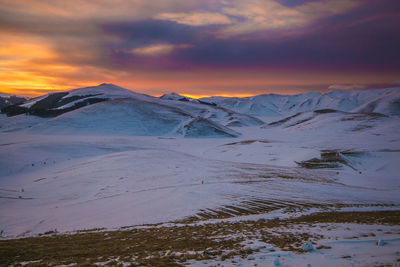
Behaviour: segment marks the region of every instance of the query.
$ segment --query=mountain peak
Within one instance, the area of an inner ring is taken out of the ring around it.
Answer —
[[[102,83],[97,86],[117,86],[111,83]]]
[[[100,95],[107,98],[112,98],[112,99],[116,98],[131,97],[145,97],[145,95],[140,94],[119,86],[109,83],[102,83],[102,84],[95,86],[91,86],[80,88],[75,89],[68,91],[67,90],[68,94],[69,97],[77,95]]]
[[[160,99],[171,100],[180,100],[184,99],[188,100],[187,98],[178,94],[174,92],[167,94],[165,94],[159,97]]]

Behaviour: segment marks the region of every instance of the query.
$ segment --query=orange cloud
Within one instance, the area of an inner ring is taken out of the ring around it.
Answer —
[[[197,13],[163,13],[159,14],[154,17],[156,19],[173,21],[178,23],[193,26],[216,25],[227,24],[231,24],[232,22],[230,18],[223,14],[218,13],[202,12]]]
[[[179,8],[189,8],[196,4],[197,0],[165,0],[159,1],[137,0],[104,0],[98,1],[74,0],[73,3],[65,0],[15,0],[11,1],[7,0],[0,0],[1,9],[13,13],[23,15],[44,15],[47,17],[56,17],[60,20],[67,18],[80,19],[88,20],[93,19],[97,21],[112,21],[124,19],[141,19],[151,17],[157,14],[162,10],[167,10],[172,11]]]
[[[190,96],[228,95],[245,96],[269,92],[275,92],[296,93],[300,85],[307,86],[332,85],[359,85],[398,82],[398,65],[395,57],[389,61],[391,50],[382,56],[372,47],[359,54],[351,52],[358,47],[343,48],[347,42],[340,42],[341,48],[334,52],[334,43],[315,45],[316,49],[305,49],[295,52],[296,41],[280,51],[278,45],[268,39],[276,33],[278,37],[307,30],[307,26],[329,16],[348,13],[360,5],[361,0],[335,0],[307,1],[297,6],[284,6],[277,0],[229,0],[225,1],[169,0],[150,1],[146,0],[106,0],[96,1],[76,0],[72,4],[63,0],[0,0],[0,91],[26,95],[37,95],[48,91],[63,90],[106,82],[114,83],[139,92],[156,95],[173,91]],[[360,55],[348,60],[340,60],[331,65],[336,60],[331,55],[339,55],[343,51],[350,55],[355,54]],[[381,38],[383,47],[391,47],[389,38]],[[303,48],[314,42],[310,41],[301,43]],[[240,35],[251,34],[248,39],[243,40]],[[346,33],[342,39],[333,39],[344,41],[350,35]],[[272,56],[262,51],[271,51]],[[105,30],[110,24],[112,30]],[[371,60],[367,55],[374,55]],[[315,34],[324,38],[328,36]],[[327,54],[325,48],[331,49]],[[362,32],[362,38],[367,34]]]
[[[0,91],[8,93],[27,95],[29,96],[36,95],[40,92],[60,90],[68,89],[77,84],[86,82],[82,81],[70,81],[66,77],[80,72],[81,68],[67,63],[63,63],[56,51],[54,51],[50,45],[43,41],[38,39],[32,38],[28,41],[24,38],[15,37],[9,35],[0,39]]]
[[[158,96],[167,93],[175,92],[187,96],[196,98],[200,97],[217,95],[222,96],[248,96],[266,93],[276,93],[293,94],[311,90],[322,90],[335,83],[342,84],[360,84],[385,83],[389,80],[395,81],[398,73],[370,74],[363,72],[331,72],[299,71],[293,72],[289,70],[257,70],[253,69],[231,70],[209,70],[185,71],[161,71],[156,73],[140,71],[140,70],[130,74],[121,74],[115,77],[111,82],[132,90]]]
[[[134,54],[148,56],[156,56],[170,53],[171,52],[175,49],[187,48],[191,46],[190,45],[182,44],[177,45],[167,44],[159,44],[155,45],[151,45],[137,48],[130,50]]]
[[[52,45],[41,39],[32,38],[28,40],[18,37],[7,36],[0,38],[0,91],[17,94],[33,96],[56,90],[65,90],[85,86],[94,85],[106,82],[114,83],[132,90],[153,95],[160,95],[165,93],[176,92],[192,97],[198,97],[215,95],[236,96],[246,96],[264,93],[280,93],[282,89],[286,93],[300,93],[299,85],[304,85],[303,91],[309,90],[308,86],[317,86],[323,84],[357,84],[361,85],[375,83],[385,83],[398,80],[398,73],[394,72],[369,73],[364,71],[355,72],[339,71],[335,72],[329,71],[284,70],[276,69],[234,69],[203,68],[198,67],[187,70],[178,70],[160,69],[156,71],[139,67],[132,67],[128,70],[122,69],[114,69],[100,66],[82,65],[62,60],[71,55],[55,50]],[[142,53],[149,54],[170,52],[176,46],[164,46],[148,47]],[[79,51],[72,50],[68,52],[79,54]],[[294,86],[298,89],[289,89]]]
[[[0,45],[0,58],[2,59],[0,62],[0,87],[2,91],[13,93],[24,88],[31,88],[40,89],[49,88],[55,85],[53,77],[47,77],[44,75],[40,75],[37,73],[42,71],[44,67],[43,65],[36,66],[30,62],[36,59],[44,59],[48,60],[53,58],[55,55],[46,47],[42,44],[17,41],[8,41],[3,39]]]

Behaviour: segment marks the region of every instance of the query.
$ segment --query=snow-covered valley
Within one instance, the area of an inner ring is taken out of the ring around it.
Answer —
[[[47,97],[29,100],[23,105],[31,110],[26,114],[0,118],[0,230],[4,239],[28,237],[55,230],[60,233],[97,228],[117,230],[125,226],[178,222],[203,223],[225,220],[240,221],[263,218],[282,218],[291,210],[308,212],[312,210],[345,208],[351,210],[400,209],[400,151],[399,88],[349,93],[335,93],[335,101],[327,103],[329,95],[305,94],[297,97],[299,102],[284,105],[280,96],[280,107],[270,116],[264,95],[264,108],[260,106],[261,97],[232,103],[233,99],[207,99],[207,104],[184,101],[153,98],[103,85],[98,89],[72,91],[71,98],[77,94],[101,96],[109,100],[88,103],[56,116],[37,116],[29,114],[34,106]],[[305,263],[304,256],[281,253],[280,266],[297,266],[295,258]],[[313,258],[317,262],[338,263],[321,252]],[[61,99],[47,107],[47,111],[68,105],[67,101]],[[389,249],[384,259],[391,261],[397,252]],[[301,103],[318,103],[306,109]],[[340,253],[347,244],[334,248]],[[360,250],[367,255],[369,250],[364,247]],[[262,266],[262,256],[255,261]],[[399,239],[398,231],[391,239]],[[366,264],[365,257],[359,262]]]

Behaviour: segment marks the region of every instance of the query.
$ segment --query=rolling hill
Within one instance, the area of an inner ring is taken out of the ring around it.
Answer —
[[[255,126],[265,124],[262,120],[219,107],[197,103],[165,100],[141,94],[110,84],[103,84],[93,87],[79,88],[71,91],[52,93],[28,100],[23,103],[12,105],[1,109],[10,118],[3,118],[0,122],[0,130],[5,131],[15,131],[27,128],[36,133],[66,134],[66,133],[119,135],[158,136],[211,137],[236,137],[241,134],[227,127]]]
[[[285,95],[269,94],[250,97],[240,98],[233,97],[229,98],[225,97],[213,97],[200,99],[203,101],[213,103],[220,107],[223,107],[234,111],[253,116],[267,117],[270,116],[288,116],[293,115],[299,112],[310,111],[324,109],[333,109],[341,111],[370,112],[375,112],[387,115],[400,115],[400,87],[384,89],[343,91],[336,90],[324,94],[313,92],[295,95]]]

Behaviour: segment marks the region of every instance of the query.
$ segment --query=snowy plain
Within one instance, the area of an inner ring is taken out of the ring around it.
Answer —
[[[0,117],[0,228],[3,238],[27,237],[53,230],[64,232],[95,228],[118,229],[124,226],[173,222],[196,216],[201,222],[204,211],[220,211],[229,206],[248,208],[247,203],[260,200],[271,203],[274,216],[280,217],[286,208],[344,204],[349,205],[400,205],[400,121],[398,116],[379,116],[363,113],[331,112],[322,113],[306,111],[296,116],[289,114],[257,117],[266,124],[224,128],[225,132],[238,133],[237,137],[185,138],[176,134],[180,122],[171,124],[169,108],[158,111],[156,121],[146,117],[143,122],[148,125],[138,130],[141,117],[133,120],[125,115],[133,113],[128,107],[130,103],[138,105],[136,93],[132,93],[134,101],[123,100],[125,110],[114,113],[101,103],[68,113],[54,119],[23,115],[12,117]],[[314,253],[312,257],[279,251],[267,256],[260,254],[241,262],[242,266],[266,263],[277,266],[301,266],[311,262],[337,264],[344,266],[368,266],[371,248],[367,246],[369,241],[356,243],[327,240],[329,244],[336,242],[335,248],[328,253]],[[341,156],[345,163],[336,168],[313,169],[301,168],[298,163],[320,157],[324,151],[333,151]],[[172,112],[174,116],[192,119],[193,111],[204,110],[202,104],[162,100],[165,106],[179,105],[180,110],[188,107],[185,114]],[[377,257],[385,257],[391,262],[399,251],[399,234],[374,238],[370,243],[375,244],[377,238],[393,239],[392,246],[386,246]],[[207,113],[216,117],[223,128],[231,122],[224,113],[215,112],[213,108],[206,107]],[[330,260],[328,254],[340,254],[350,250],[357,251],[359,258]],[[118,124],[110,124],[110,132],[101,126],[103,116],[107,123],[115,120]],[[343,237],[345,229],[337,225],[336,235]],[[375,105],[383,113],[385,103]],[[145,134],[149,127],[158,134]],[[160,112],[169,119],[160,121]],[[360,110],[372,107],[367,102]],[[314,231],[323,231],[316,225]],[[87,118],[78,122],[84,114]],[[204,263],[192,262],[193,266]],[[148,100],[148,96],[139,96]]]

